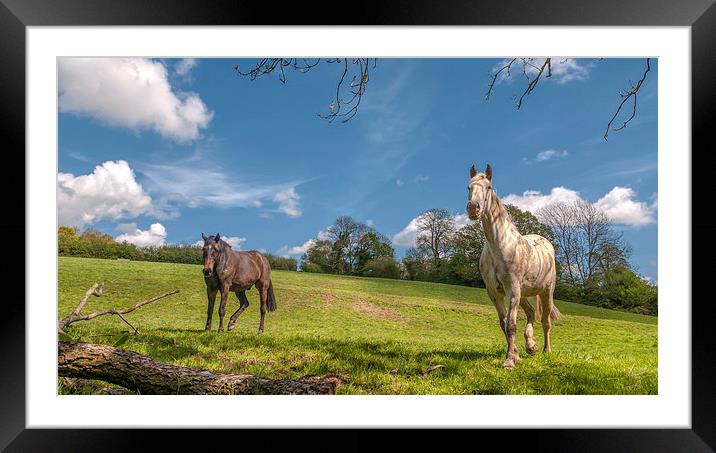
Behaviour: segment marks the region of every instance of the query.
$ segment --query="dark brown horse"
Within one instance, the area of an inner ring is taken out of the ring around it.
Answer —
[[[258,251],[234,251],[229,244],[221,239],[219,233],[215,236],[206,236],[202,232],[202,237],[204,241],[203,252],[204,267],[203,272],[207,289],[208,303],[207,321],[205,330],[210,331],[212,322],[212,317],[217,291],[221,294],[219,313],[220,320],[218,332],[223,332],[223,321],[229,293],[234,291],[240,302],[240,306],[231,317],[227,327],[228,332],[233,329],[236,319],[250,305],[245,292],[255,285],[260,295],[260,311],[261,315],[258,333],[262,333],[264,329],[264,320],[266,311],[273,311],[277,308],[270,276],[271,270],[268,259]]]

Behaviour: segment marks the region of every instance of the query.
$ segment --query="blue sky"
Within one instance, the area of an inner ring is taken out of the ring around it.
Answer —
[[[340,73],[338,65],[322,64],[307,74],[289,71],[284,85],[274,75],[253,81],[236,75],[235,64],[247,69],[255,60],[223,59],[182,60],[178,59],[67,59],[59,61],[59,151],[58,204],[60,224],[93,227],[138,244],[195,243],[202,232],[226,235],[236,247],[296,256],[340,214],[366,222],[393,239],[400,257],[415,236],[409,222],[429,208],[446,208],[463,223],[469,165],[493,165],[493,185],[503,199],[531,211],[556,200],[582,199],[605,209],[633,248],[632,261],[642,275],[657,280],[657,95],[658,65],[655,61],[639,96],[638,114],[625,130],[611,133],[607,142],[601,136],[619,101],[617,91],[640,78],[644,68],[644,59],[569,60],[555,65],[552,78],[543,80],[518,111],[511,97],[525,88],[524,76],[517,73],[498,83],[492,100],[484,101],[490,71],[501,62],[495,59],[380,59],[373,71],[357,116],[347,123],[322,121],[315,113],[326,113]]]

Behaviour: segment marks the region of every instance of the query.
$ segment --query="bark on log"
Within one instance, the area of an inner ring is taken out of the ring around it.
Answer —
[[[302,378],[298,380],[270,379],[249,375],[234,375],[220,374],[162,363],[134,352],[101,344],[60,341],[58,347],[58,372],[60,376],[103,380],[133,390],[138,390],[142,394],[203,394],[207,395],[250,394],[334,394],[341,381],[337,376],[315,376]]]

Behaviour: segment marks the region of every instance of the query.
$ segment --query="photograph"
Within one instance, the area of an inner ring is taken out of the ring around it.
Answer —
[[[203,57],[59,55],[56,59],[57,181],[56,185],[57,289],[57,395],[256,395],[659,395],[658,288],[659,57],[505,56],[499,58],[455,57]]]

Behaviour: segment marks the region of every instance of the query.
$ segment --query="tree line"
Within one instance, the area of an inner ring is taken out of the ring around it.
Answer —
[[[76,227],[60,226],[58,230],[58,255],[92,258],[111,259],[124,259],[140,261],[163,262],[187,264],[203,264],[203,256],[201,247],[185,244],[156,246],[158,247],[141,247],[125,242],[116,242],[112,236],[93,228],[89,228],[80,233]],[[269,254],[265,254],[269,260],[272,269],[288,270],[297,271],[297,260],[293,258],[276,256]]]

